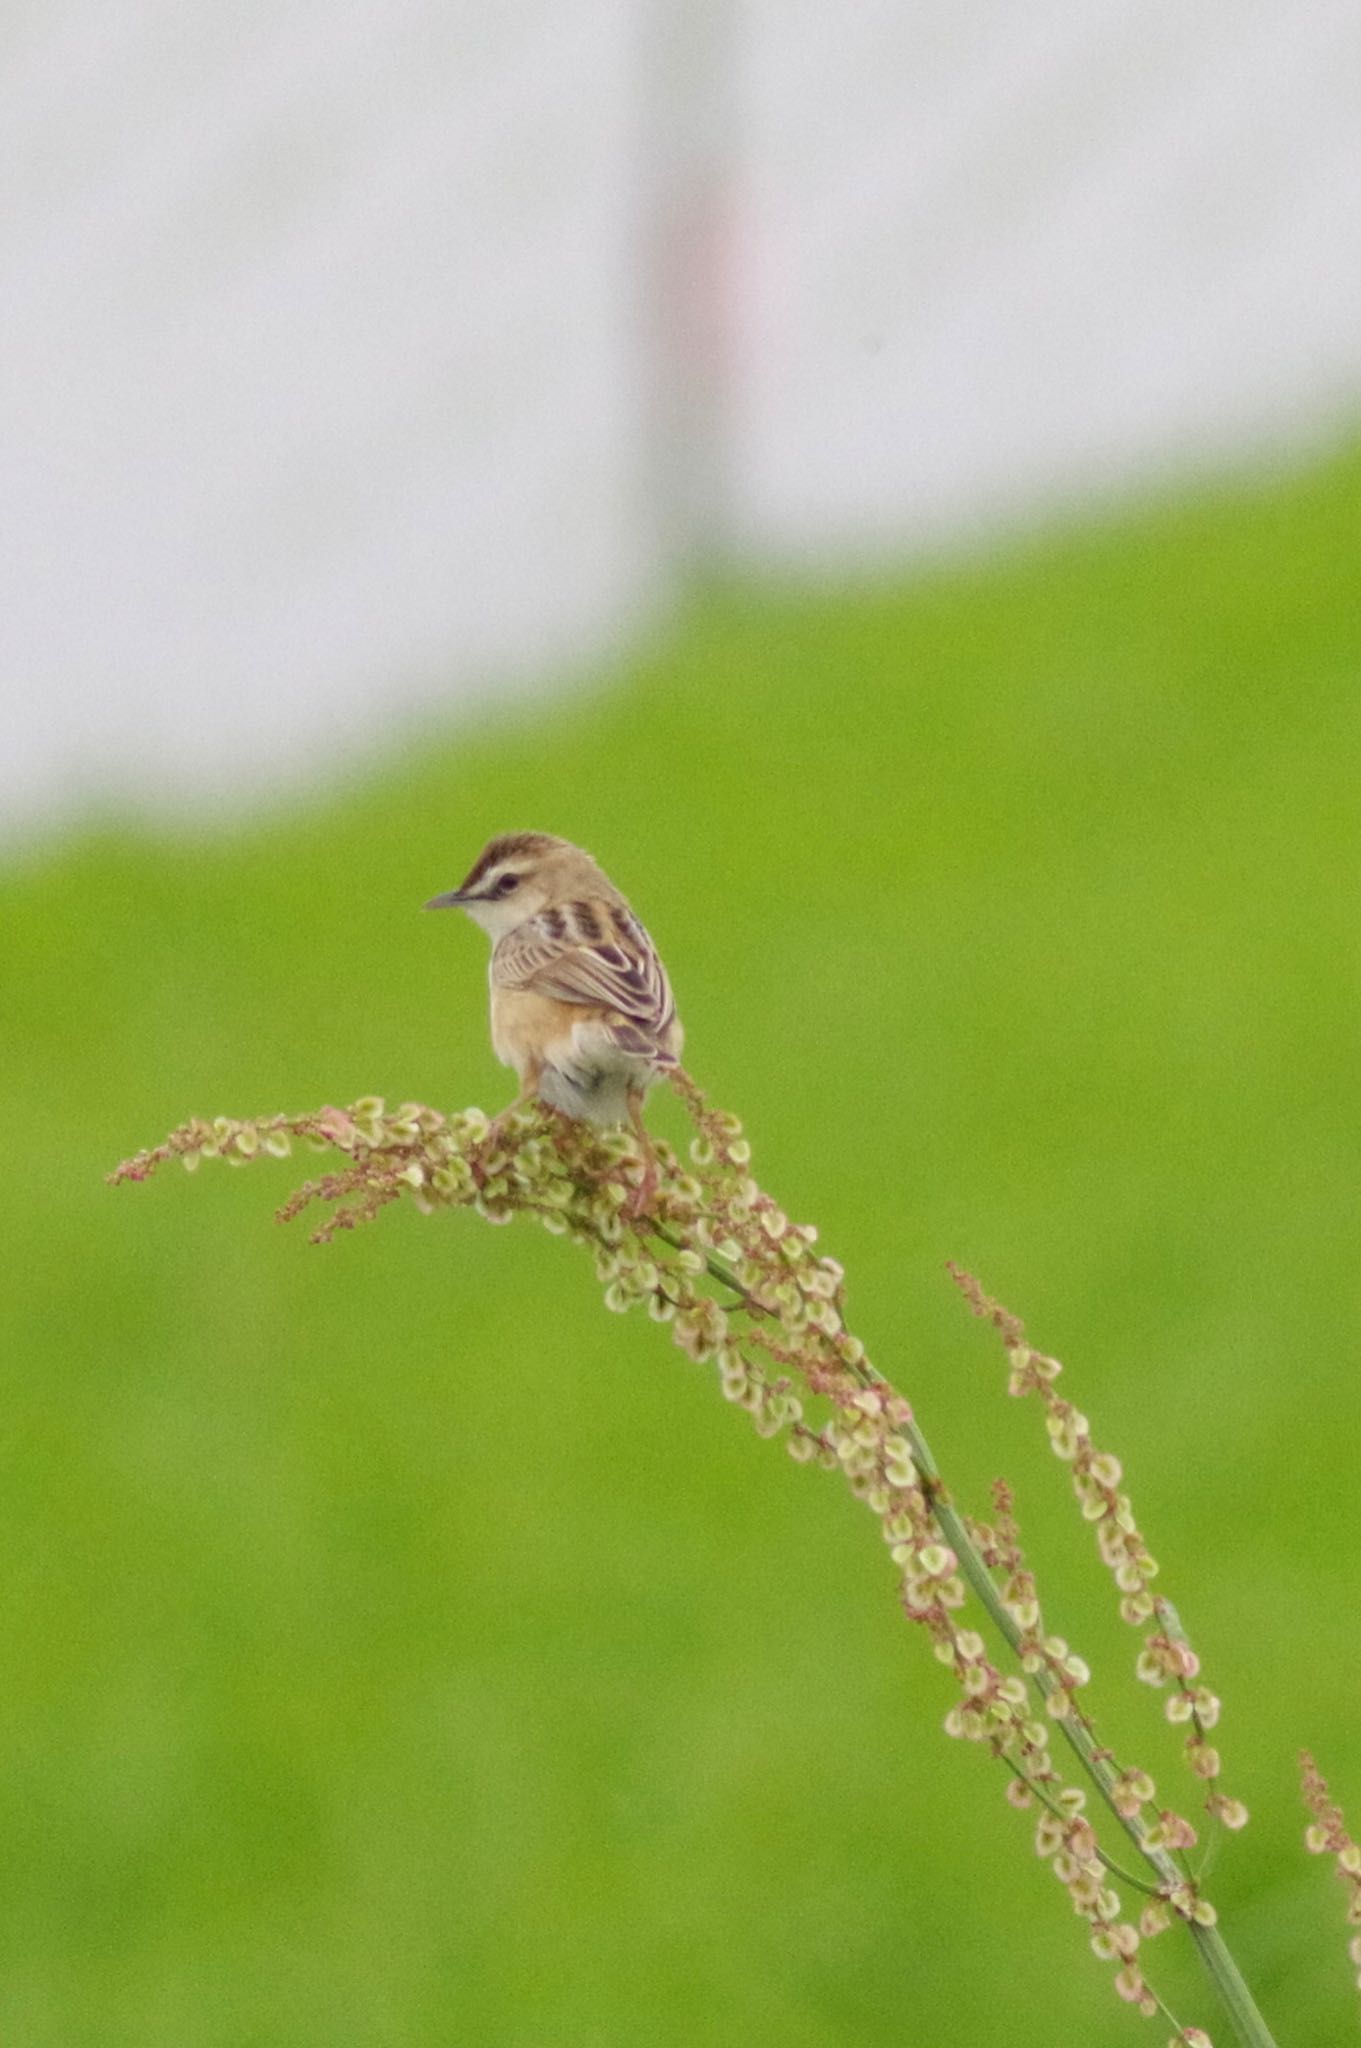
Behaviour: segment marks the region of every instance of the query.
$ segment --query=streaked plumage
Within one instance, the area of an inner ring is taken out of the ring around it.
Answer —
[[[521,1102],[535,1095],[570,1116],[605,1125],[630,1120],[643,1143],[652,1179],[651,1149],[639,1115],[645,1092],[678,1059],[684,1037],[665,969],[643,925],[591,856],[561,838],[522,832],[491,840],[459,888],[433,900],[428,907],[461,907],[486,929],[494,942],[490,966],[492,1041],[498,1058],[521,1078]]]

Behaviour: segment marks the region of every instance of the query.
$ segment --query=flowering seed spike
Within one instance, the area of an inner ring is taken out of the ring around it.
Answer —
[[[1304,1803],[1312,1817],[1304,1836],[1305,1846],[1312,1854],[1325,1854],[1333,1857],[1337,1875],[1347,1891],[1346,1919],[1352,1928],[1361,1928],[1361,1848],[1348,1832],[1340,1805],[1330,1798],[1329,1789],[1311,1753],[1306,1750],[1300,1753],[1301,1784]],[[1349,1941],[1348,1952],[1358,1984],[1361,1989],[1361,1933],[1354,1933]]]
[[[1009,1392],[1016,1397],[1037,1396],[1044,1410],[1047,1431],[1054,1454],[1070,1467],[1073,1487],[1083,1518],[1094,1526],[1099,1556],[1111,1573],[1120,1596],[1120,1614],[1127,1623],[1145,1632],[1135,1667],[1138,1678],[1153,1686],[1170,1688],[1163,1710],[1169,1722],[1187,1727],[1183,1753],[1192,1775],[1208,1785],[1205,1807],[1225,1827],[1240,1829],[1248,1819],[1246,1806],[1219,1791],[1220,1755],[1207,1738],[1219,1719],[1221,1701],[1200,1679],[1200,1663],[1171,1601],[1154,1589],[1158,1567],[1136,1522],[1128,1494],[1120,1489],[1123,1473],[1119,1459],[1095,1447],[1087,1417],[1055,1390],[1062,1367],[1027,1344],[1021,1321],[985,1293],[977,1279],[952,1265],[948,1268],[973,1312],[991,1322],[1001,1337],[1007,1358]]]
[[[1120,1998],[1150,2016],[1167,2010],[1143,1973],[1140,1944],[1178,1922],[1192,1930],[1208,1969],[1260,2048],[1271,2042],[1198,1887],[1173,1858],[1195,1834],[1175,1813],[1154,1807],[1154,1782],[1136,1767],[1119,1768],[1099,1742],[1080,1696],[1089,1676],[1084,1661],[1044,1626],[1035,1579],[1023,1556],[1011,1489],[997,1482],[992,1525],[973,1524],[955,1510],[907,1399],[879,1374],[847,1323],[843,1268],[818,1250],[816,1230],[793,1222],[750,1174],[751,1149],[737,1119],[713,1108],[686,1072],[669,1076],[694,1126],[685,1160],[661,1141],[645,1157],[635,1133],[566,1120],[527,1102],[489,1121],[479,1108],[452,1113],[374,1096],[292,1117],[194,1119],[115,1169],[111,1181],[144,1181],[166,1161],[224,1160],[236,1166],[288,1155],[295,1140],[332,1156],[333,1164],[284,1200],[280,1220],[323,1208],[311,1238],[321,1244],[405,1199],[421,1213],[463,1207],[498,1225],[525,1215],[590,1252],[607,1309],[658,1321],[762,1438],[783,1438],[794,1461],[837,1474],[880,1524],[904,1615],[922,1628],[957,1690],[944,1727],[1004,1765],[1009,1804],[1035,1816],[1035,1846],[1064,1888]],[[1094,1449],[1085,1417],[1054,1392],[1060,1366],[1027,1346],[1022,1323],[964,1273],[951,1269],[972,1310],[995,1326],[1009,1356],[1012,1392],[1041,1396],[1056,1453],[1072,1466],[1075,1487],[1121,1590],[1129,1620],[1149,1628],[1139,1675],[1170,1686],[1172,1717],[1187,1722],[1192,1766],[1205,1780],[1217,1777],[1218,1757],[1205,1738],[1219,1712],[1173,1608],[1150,1590],[1155,1566],[1134,1523],[1116,1460]],[[1153,1881],[1130,1880],[1148,1899],[1137,1925],[1126,1916],[1082,1786],[1066,1782],[1053,1760],[1052,1737],[1059,1733],[1149,1868]],[[1008,1672],[989,1651],[974,1620],[988,1620],[1020,1667]],[[1241,1808],[1212,1791],[1210,1806],[1227,1826],[1241,1825]],[[1189,2048],[1205,2048],[1208,2037],[1189,2027],[1175,2037]]]

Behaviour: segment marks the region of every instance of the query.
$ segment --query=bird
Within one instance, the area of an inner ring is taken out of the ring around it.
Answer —
[[[491,838],[459,887],[429,899],[426,909],[462,908],[493,940],[489,971],[491,1039],[495,1054],[520,1080],[518,1097],[492,1120],[484,1150],[513,1114],[536,1097],[569,1118],[603,1126],[630,1124],[643,1155],[644,1173],[627,1206],[635,1218],[649,1207],[658,1185],[657,1156],[641,1114],[648,1089],[678,1066],[684,1034],[665,969],[651,938],[625,898],[589,853],[561,837],[539,832],[514,832]]]

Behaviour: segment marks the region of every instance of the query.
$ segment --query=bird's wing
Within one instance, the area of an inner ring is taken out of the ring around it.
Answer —
[[[665,1040],[675,1021],[675,1004],[666,973],[645,929],[625,905],[598,901],[577,901],[545,909],[510,932],[499,942],[493,954],[492,973],[497,986],[531,990],[567,1003],[599,1006],[616,1013],[632,1031],[620,1040],[630,1049],[668,1056]],[[632,1043],[634,1033],[641,1034],[642,1043]]]

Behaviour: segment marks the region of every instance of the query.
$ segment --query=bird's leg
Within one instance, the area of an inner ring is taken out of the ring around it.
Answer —
[[[488,1176],[487,1164],[507,1124],[523,1108],[536,1099],[543,1066],[537,1062],[526,1067],[521,1077],[522,1086],[515,1099],[490,1121],[486,1134],[471,1157],[470,1162],[473,1179],[480,1191],[484,1187]]]
[[[658,1168],[656,1152],[642,1117],[643,1091],[631,1088],[627,1095],[629,1121],[642,1152],[644,1165],[643,1177],[626,1202],[624,1213],[633,1220],[640,1218],[649,1209],[658,1184]]]

